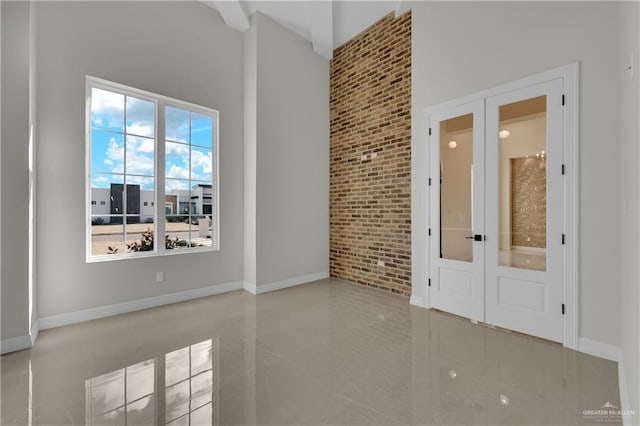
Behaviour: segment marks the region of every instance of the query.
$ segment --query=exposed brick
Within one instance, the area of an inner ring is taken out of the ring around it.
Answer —
[[[335,50],[330,66],[330,272],[332,276],[407,296],[411,294],[411,78],[411,11],[397,18],[389,14],[347,43]],[[386,262],[384,268],[377,265],[379,260]],[[376,152],[376,159],[370,156]]]

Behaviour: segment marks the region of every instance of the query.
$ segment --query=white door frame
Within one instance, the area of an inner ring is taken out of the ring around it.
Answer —
[[[577,62],[534,75],[431,107],[425,108],[422,114],[422,139],[412,141],[412,204],[414,212],[412,216],[412,234],[418,239],[412,248],[412,290],[411,303],[415,305],[430,308],[428,281],[430,271],[429,256],[428,226],[430,218],[428,209],[429,189],[428,183],[431,172],[429,168],[429,116],[444,110],[504,93],[560,78],[563,82],[564,101],[563,120],[563,163],[565,167],[565,178],[563,184],[563,230],[565,241],[564,295],[565,313],[564,317],[563,346],[573,349],[578,349],[579,299],[578,292],[579,264],[579,219],[578,214],[579,196],[579,64]]]

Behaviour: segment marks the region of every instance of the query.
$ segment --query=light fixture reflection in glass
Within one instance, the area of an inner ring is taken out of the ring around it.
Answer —
[[[510,405],[509,404],[509,399],[506,395],[502,394],[501,393],[499,400],[500,398],[500,404],[504,406]]]
[[[449,370],[449,374],[450,378],[454,379],[458,376],[457,375],[456,371],[452,369],[453,370]]]
[[[457,147],[457,142],[453,140],[449,141],[448,144],[449,148],[454,149]]]
[[[499,138],[501,139],[505,139],[509,137],[510,135],[510,131],[505,129],[499,131]]]

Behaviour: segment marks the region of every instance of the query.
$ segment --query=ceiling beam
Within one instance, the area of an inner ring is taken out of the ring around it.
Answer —
[[[313,49],[316,53],[328,59],[332,59],[333,55],[333,20],[332,1],[327,0],[321,1],[308,1],[308,20]]]
[[[411,9],[411,5],[409,1],[405,0],[398,0],[396,3],[395,16],[398,17],[405,13],[406,12]]]
[[[204,1],[202,2],[216,9],[220,13],[226,25],[241,32],[244,32],[250,28],[250,20],[248,15],[244,9],[240,0],[214,0],[212,1]]]

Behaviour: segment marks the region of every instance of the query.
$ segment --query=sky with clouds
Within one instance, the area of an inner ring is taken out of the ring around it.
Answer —
[[[92,188],[109,188],[111,183],[123,183],[126,174],[127,183],[140,185],[141,190],[153,190],[155,152],[154,145],[155,121],[154,106],[152,102],[99,89],[93,87],[91,102],[91,154]],[[165,110],[166,135],[165,154],[165,185],[167,193],[179,189],[186,189],[195,185],[201,183],[212,183],[212,147],[213,121],[211,116],[201,114],[174,107],[167,106]]]

